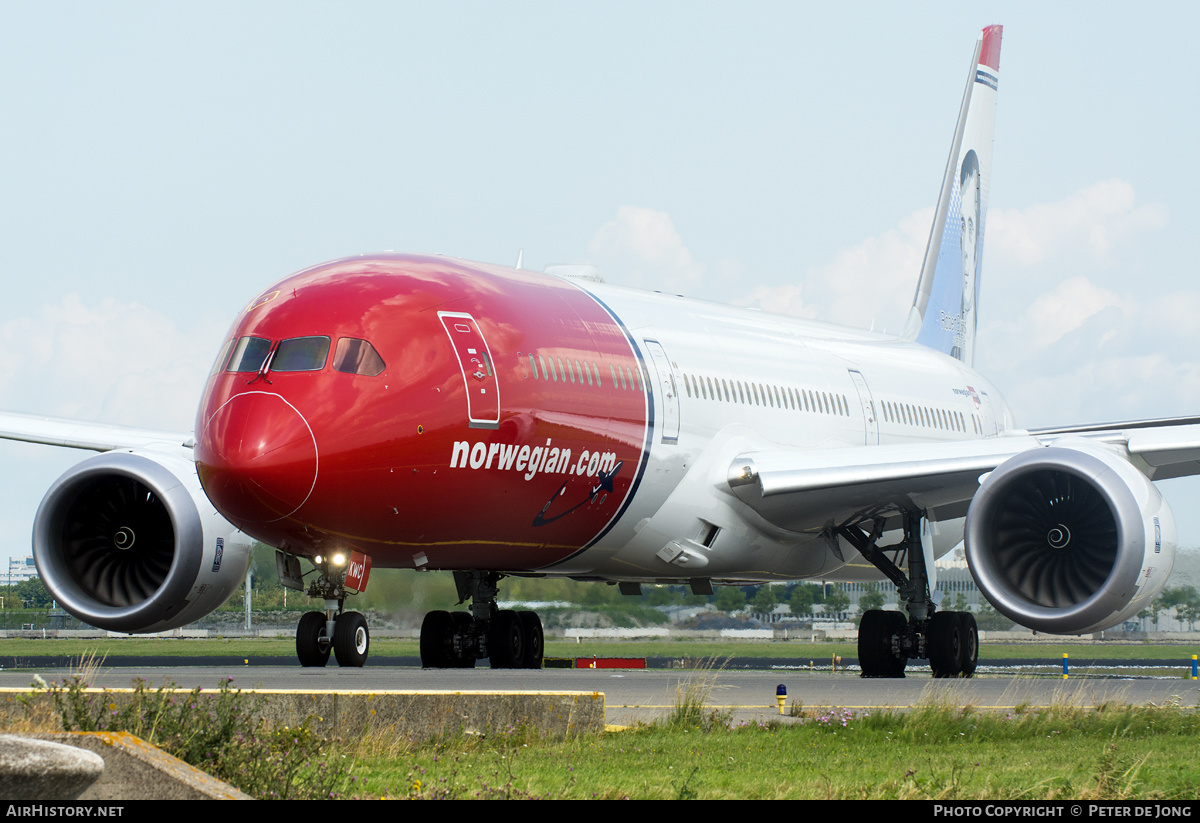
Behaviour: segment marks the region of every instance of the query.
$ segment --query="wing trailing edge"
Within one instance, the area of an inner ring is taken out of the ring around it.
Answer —
[[[1138,469],[1149,481],[1200,475],[1200,420],[1184,418],[1057,430],[1026,431],[984,440],[880,446],[868,449],[856,447],[811,451],[780,449],[744,452],[731,461],[727,479],[729,490],[757,514],[776,527],[792,531],[807,532],[885,517],[907,510],[925,511],[931,521],[962,517],[986,475],[1021,453],[1054,446],[1091,448],[1088,443],[1106,448]]]

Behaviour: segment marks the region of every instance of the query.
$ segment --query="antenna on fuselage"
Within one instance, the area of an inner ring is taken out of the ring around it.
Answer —
[[[516,270],[520,270],[522,268],[523,254],[523,249],[519,250],[517,261],[514,267]]]

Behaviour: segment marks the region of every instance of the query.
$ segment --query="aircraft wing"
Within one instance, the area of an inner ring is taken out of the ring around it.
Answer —
[[[810,531],[892,515],[906,509],[924,510],[932,521],[962,517],[985,476],[1010,458],[1034,449],[1085,441],[1115,448],[1151,481],[1200,474],[1200,420],[1191,417],[1173,419],[1022,432],[985,440],[844,448],[816,451],[786,450],[743,452],[729,465],[728,486],[737,497],[772,525],[791,531]]]
[[[191,433],[144,429],[9,412],[0,412],[0,439],[4,439],[102,452],[126,448],[153,448],[172,451],[191,450],[194,438]]]
[[[1117,443],[1125,447],[1135,465],[1151,480],[1161,480],[1200,474],[1200,417],[1186,417],[1130,421],[1126,422],[1031,430],[1030,434],[1048,445],[1076,436],[1103,442]]]

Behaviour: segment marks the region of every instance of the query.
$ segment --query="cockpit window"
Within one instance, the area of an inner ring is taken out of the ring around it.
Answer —
[[[271,341],[266,339],[246,336],[238,340],[225,371],[232,372],[258,372],[271,348]]]
[[[280,342],[270,364],[270,371],[277,372],[313,371],[322,369],[325,364],[330,345],[330,338],[323,336],[313,336],[288,339]]]
[[[335,351],[333,363],[333,368],[339,372],[369,376],[375,376],[381,373],[385,367],[385,363],[371,344],[365,340],[350,338],[340,338]]]
[[[209,378],[224,370],[228,363],[232,348],[236,341],[231,339],[224,343],[210,372]]]

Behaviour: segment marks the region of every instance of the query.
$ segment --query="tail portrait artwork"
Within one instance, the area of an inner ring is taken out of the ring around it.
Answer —
[[[971,68],[974,79],[965,93],[947,165],[918,287],[904,336],[946,354],[971,367],[974,361],[976,328],[990,177],[1002,27],[990,26],[981,33]]]

